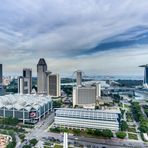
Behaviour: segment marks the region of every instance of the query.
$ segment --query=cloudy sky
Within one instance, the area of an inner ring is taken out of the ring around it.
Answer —
[[[72,72],[79,68],[89,75],[143,75],[143,70],[137,66],[139,65],[148,63],[148,0],[69,0],[0,0],[0,61],[4,66],[4,74],[21,74],[23,68],[32,68],[35,76],[36,74],[36,65],[40,57],[45,58],[48,65],[48,69],[54,72],[59,73],[62,75],[72,75]]]

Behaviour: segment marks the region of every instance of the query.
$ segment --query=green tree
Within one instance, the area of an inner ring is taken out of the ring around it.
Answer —
[[[25,135],[24,134],[20,134],[19,137],[21,140],[22,141],[24,141],[25,137]]]
[[[76,135],[80,135],[80,131],[81,133],[80,129],[73,129],[73,133]]]
[[[86,129],[86,133],[89,135],[93,135],[94,133],[95,132],[91,129]]]
[[[121,131],[120,131],[116,133],[116,136],[119,138],[124,139],[126,137],[126,133]]]
[[[121,114],[122,119],[124,116],[125,110],[121,109],[120,108]]]
[[[128,130],[128,123],[127,125],[126,121],[122,120],[121,123],[121,131],[125,131]]]
[[[144,133],[147,133],[148,131],[148,120],[142,120],[140,123],[139,130]]]
[[[102,129],[102,136],[110,138],[114,136],[113,135],[112,131],[108,129],[104,129],[103,131]]]
[[[31,146],[29,145],[25,145],[21,148],[31,148]]]
[[[102,131],[98,129],[97,129],[95,130],[94,131],[94,135],[98,136],[102,136]]]
[[[62,102],[60,101],[53,101],[53,107],[56,108],[60,108],[62,104]]]
[[[30,142],[30,144],[34,146],[36,145],[38,141],[34,138],[35,139],[31,139]]]
[[[7,148],[15,148],[15,145],[17,145],[13,142],[9,143],[6,147]]]

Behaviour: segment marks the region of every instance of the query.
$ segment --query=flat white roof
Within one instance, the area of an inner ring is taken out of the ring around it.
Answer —
[[[60,117],[65,118],[63,117],[68,118],[77,118],[82,119],[97,120],[102,120],[113,121],[117,121],[118,117],[119,119],[119,113],[121,112],[117,111],[116,112],[112,110],[111,111],[107,110],[95,110],[91,109],[93,110],[87,109],[79,109],[63,108],[59,108],[61,109],[57,109],[56,112],[56,117],[54,118],[58,118]]]
[[[119,114],[122,112],[118,109],[91,109],[77,108],[57,108],[57,110],[66,111],[71,111],[84,112],[91,112],[94,113],[92,112],[99,113],[112,113]]]
[[[29,94],[25,95],[15,94],[12,95],[11,93],[10,95],[0,96],[0,108],[5,107],[9,109],[14,108],[18,110],[23,109],[25,109],[29,111],[31,108],[38,109],[39,107],[45,105],[43,104],[47,104],[47,103],[52,101],[50,96],[36,95]]]

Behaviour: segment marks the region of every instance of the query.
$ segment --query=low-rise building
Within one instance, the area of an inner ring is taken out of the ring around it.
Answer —
[[[103,110],[81,109],[63,108],[58,108],[55,113],[55,119],[54,126],[57,127],[62,127],[84,129],[88,128],[95,129],[108,129],[112,130],[117,131],[119,130],[120,116],[120,110]]]
[[[52,105],[52,101],[50,97],[49,96],[33,95],[27,95],[13,94],[15,95],[10,95],[0,96],[0,117],[12,117],[17,118],[25,123],[26,122],[30,123],[34,123],[38,122],[41,118],[43,116],[45,116],[45,114],[50,112],[51,111],[53,107]]]

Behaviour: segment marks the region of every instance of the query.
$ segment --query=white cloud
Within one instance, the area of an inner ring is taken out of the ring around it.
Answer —
[[[125,32],[129,29],[139,26],[148,26],[148,21],[147,17],[148,13],[148,1],[144,0],[123,0],[79,0],[75,1],[63,0],[35,0],[37,1],[31,0],[7,0],[0,4],[0,63],[4,63],[6,73],[15,73],[25,66],[33,67],[35,72],[35,65],[40,57],[45,57],[49,62],[49,66],[54,71],[58,71],[64,74],[67,72],[71,73],[75,69],[83,69],[89,73],[102,74],[116,73],[120,74],[121,70],[124,74],[140,73],[136,66],[141,63],[146,63],[147,53],[147,46],[134,46],[135,49],[129,47],[127,52],[124,47],[121,51],[115,49],[113,50],[104,52],[92,53],[94,55],[89,55],[85,54],[86,51],[94,47],[106,39],[111,38]],[[138,33],[129,34],[122,36],[116,39],[123,40],[127,40],[136,35]],[[95,66],[97,62],[97,68]]]

